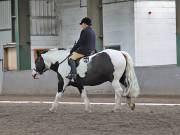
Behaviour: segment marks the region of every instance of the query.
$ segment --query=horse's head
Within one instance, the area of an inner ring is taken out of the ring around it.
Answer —
[[[66,50],[61,48],[59,49],[52,49],[45,51],[41,52],[41,55],[39,52],[37,59],[35,61],[35,67],[32,72],[32,75],[34,79],[38,79],[37,76],[40,75],[41,75],[46,71],[50,69],[54,71],[57,70],[57,66],[56,63],[58,63],[58,64],[65,61],[68,57],[69,53],[69,50]]]
[[[41,55],[38,57],[37,58],[35,61],[35,67],[32,72],[32,75],[34,79],[38,79],[37,76],[37,75],[41,75],[48,70],[48,69],[45,64],[43,57]]]

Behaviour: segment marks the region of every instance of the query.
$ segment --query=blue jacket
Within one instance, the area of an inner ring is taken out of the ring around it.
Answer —
[[[82,54],[86,56],[90,55],[94,50],[95,52],[96,41],[96,37],[95,33],[92,29],[92,28],[88,26],[88,27],[82,30],[80,36],[79,40],[78,41],[73,47],[71,50],[71,53],[75,51],[76,52]]]

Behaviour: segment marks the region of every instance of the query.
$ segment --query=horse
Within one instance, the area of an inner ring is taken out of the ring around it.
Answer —
[[[50,50],[44,53],[37,57],[35,61],[35,67],[32,72],[32,75],[35,80],[39,75],[41,75],[48,70],[52,70],[57,73],[58,83],[58,89],[53,103],[49,111],[52,112],[56,112],[58,107],[58,103],[63,95],[67,86],[73,86],[77,88],[85,104],[85,111],[91,112],[90,102],[88,98],[85,86],[93,86],[101,84],[110,81],[115,92],[115,104],[112,111],[116,111],[120,108],[121,102],[121,98],[125,96],[127,105],[133,110],[135,109],[135,102],[131,99],[135,99],[139,94],[139,87],[135,72],[134,70],[133,61],[131,57],[127,52],[123,51],[119,51],[111,49],[106,49],[92,55],[85,58],[81,58],[77,64],[77,76],[76,80],[70,80],[66,78],[70,71],[70,67],[68,64],[68,58],[70,55],[70,50],[66,49],[59,49],[61,50],[55,49],[57,50]]]

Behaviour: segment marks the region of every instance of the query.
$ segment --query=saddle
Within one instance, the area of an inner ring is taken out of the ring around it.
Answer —
[[[89,57],[90,56],[98,52],[95,50],[93,51],[92,51],[90,55],[88,56],[85,56],[76,60],[75,63],[76,61],[76,67],[80,66],[79,65],[79,62],[82,58],[84,62],[87,63],[89,62]]]

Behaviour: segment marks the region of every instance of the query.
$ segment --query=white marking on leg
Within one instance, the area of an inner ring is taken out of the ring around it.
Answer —
[[[119,80],[113,80],[112,85],[115,91],[115,105],[113,111],[117,111],[115,110],[120,109],[121,101],[121,96],[123,91],[120,85]]]
[[[57,91],[53,104],[52,102],[52,107],[48,110],[51,112],[56,112],[57,110],[59,100],[62,96],[62,95],[61,91],[59,94]]]
[[[64,80],[64,84],[63,89],[64,91],[68,85],[70,81],[69,79],[68,79],[64,76],[62,76]]]
[[[85,105],[85,111],[90,112],[91,112],[89,99],[88,99],[86,90],[84,89],[83,88],[81,96],[84,101]]]
[[[55,97],[54,102],[52,105],[52,107],[48,110],[51,112],[56,112],[57,111],[58,103],[60,99],[64,93],[64,91],[66,88],[69,82],[69,79],[66,78],[62,76],[64,80],[64,84],[62,92],[57,92]]]

